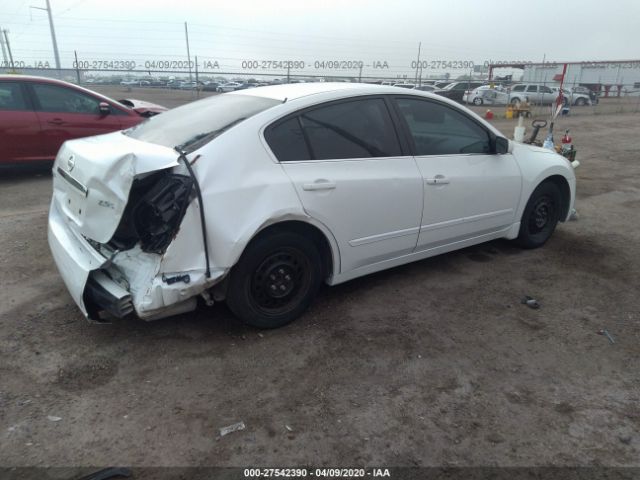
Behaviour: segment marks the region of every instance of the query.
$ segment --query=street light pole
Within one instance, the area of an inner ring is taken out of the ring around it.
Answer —
[[[8,32],[6,29],[1,32],[4,34],[5,44],[6,42],[6,49],[7,47],[10,63],[10,67],[13,68],[14,64],[11,49],[9,40],[8,36]]]
[[[184,22],[185,32],[186,44],[188,61],[189,79],[190,83],[192,80],[191,61],[189,43],[189,38],[187,22]]]
[[[46,0],[46,8],[31,6],[31,8],[47,11],[48,15],[49,22],[52,41],[56,66],[57,69],[61,69],[60,59],[59,54],[55,32],[51,7],[50,4],[50,0]]]
[[[4,66],[8,66],[8,59],[6,50],[5,45],[4,36],[2,33],[2,28],[0,28],[0,44],[2,51]]]

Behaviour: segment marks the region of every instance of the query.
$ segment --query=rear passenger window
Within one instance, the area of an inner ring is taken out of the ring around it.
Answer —
[[[265,137],[276,158],[280,161],[310,160],[310,156],[298,118],[296,117],[276,125],[265,132]]]
[[[397,135],[385,103],[383,99],[366,99],[337,103],[303,112],[298,116],[271,127],[265,132],[266,141],[279,161],[346,159],[399,156],[402,154]]]
[[[383,99],[366,99],[334,104],[305,112],[300,115],[301,123],[309,143],[312,158],[321,160],[328,159],[366,158],[400,156],[401,151],[395,130],[385,103]]]
[[[0,82],[0,110],[27,110],[28,108],[22,90],[20,83],[16,82]]]

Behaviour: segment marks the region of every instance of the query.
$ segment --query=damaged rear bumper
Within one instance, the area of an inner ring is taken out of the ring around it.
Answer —
[[[109,260],[95,250],[81,235],[77,234],[71,226],[70,221],[59,210],[54,199],[50,210],[48,228],[48,243],[59,272],[71,296],[83,313],[87,318],[96,321],[100,321],[100,311],[105,311],[117,317],[123,317],[134,311],[131,295],[100,270]]]
[[[48,243],[58,270],[71,296],[86,317],[90,317],[84,299],[85,289],[90,273],[106,263],[107,259],[94,250],[89,243],[72,229],[69,224],[69,220],[61,213],[54,198],[50,210],[48,226]]]
[[[74,228],[73,222],[61,212],[54,197],[50,210],[48,228],[48,240],[50,249],[60,274],[71,296],[87,319],[94,321],[101,322],[101,312],[107,312],[113,316],[120,318],[132,313],[145,320],[153,320],[190,311],[196,308],[197,296],[224,277],[225,271],[213,269],[211,278],[206,278],[203,271],[194,270],[175,273],[161,272],[162,255],[141,252],[137,248],[121,253],[110,259],[99,252],[81,235]]]

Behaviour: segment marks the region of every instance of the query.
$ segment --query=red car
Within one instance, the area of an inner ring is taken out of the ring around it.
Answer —
[[[0,164],[24,164],[28,162],[53,161],[63,142],[69,139],[106,133],[127,128],[142,122],[145,118],[166,110],[166,108],[154,104],[132,100],[125,100],[131,107],[89,90],[66,82],[47,78],[17,75],[0,75]]]

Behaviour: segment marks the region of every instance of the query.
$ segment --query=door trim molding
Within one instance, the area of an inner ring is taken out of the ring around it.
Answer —
[[[420,232],[430,231],[468,223],[484,220],[488,218],[497,217],[513,213],[515,209],[511,208],[470,216],[426,225],[420,226]]]
[[[355,247],[376,242],[404,236],[413,235],[419,233],[420,229],[419,227],[414,227],[412,228],[378,234],[370,236],[353,239],[348,242],[350,246]]]

